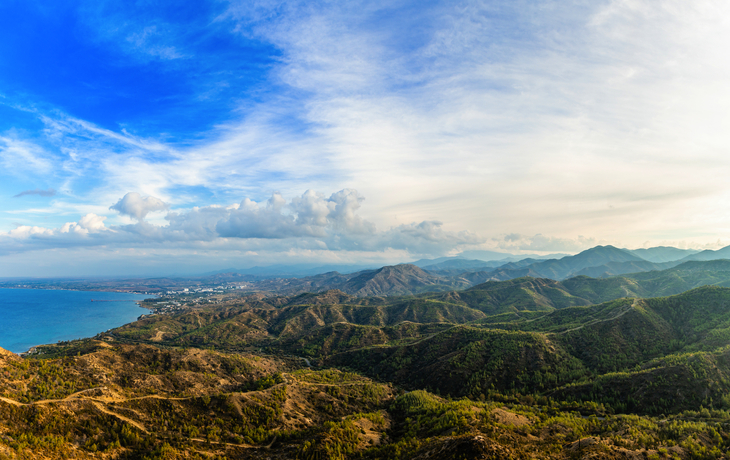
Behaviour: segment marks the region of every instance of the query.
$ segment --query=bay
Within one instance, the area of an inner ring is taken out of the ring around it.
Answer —
[[[136,320],[141,315],[149,312],[134,302],[152,297],[150,295],[92,291],[48,290],[36,289],[0,289],[0,347],[16,353],[28,351],[32,346],[89,337]]]

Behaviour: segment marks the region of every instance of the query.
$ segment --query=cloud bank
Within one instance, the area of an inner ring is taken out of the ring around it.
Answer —
[[[311,190],[288,200],[276,191],[265,202],[256,202],[246,198],[239,203],[227,206],[212,205],[168,212],[164,218],[167,224],[157,225],[144,221],[147,213],[167,210],[170,206],[154,196],[142,197],[138,192],[129,192],[109,208],[137,220],[137,223],[124,225],[104,225],[107,217],[89,213],[76,222],[68,222],[58,228],[47,228],[36,226],[20,226],[0,236],[0,251],[7,254],[56,247],[95,247],[99,246],[165,248],[173,247],[214,248],[222,249],[227,247],[235,250],[288,251],[294,248],[318,251],[332,251],[344,253],[378,252],[400,250],[405,254],[424,255],[442,255],[461,247],[470,247],[484,243],[485,239],[469,232],[451,232],[444,229],[441,222],[427,221],[402,225],[382,231],[357,213],[364,199],[356,189],[343,189],[328,196]]]

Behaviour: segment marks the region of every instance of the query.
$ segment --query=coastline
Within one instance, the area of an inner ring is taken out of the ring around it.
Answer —
[[[87,289],[82,289],[66,287],[48,286],[49,287],[27,286],[23,285],[5,286],[0,285],[0,289],[25,290],[59,291],[89,292],[96,292],[113,293],[137,295],[147,295],[153,297],[159,296],[160,294],[138,291],[130,291],[110,289],[95,289],[91,288]]]
[[[42,346],[41,345],[37,345],[29,348],[26,352],[18,353],[17,355],[23,358],[24,358],[33,354],[36,353],[36,350],[38,346]]]
[[[146,293],[131,293],[127,292],[67,289],[7,288],[2,287],[0,291],[0,313],[6,317],[0,327],[1,347],[21,357],[32,356],[39,346],[86,338],[91,338],[99,334],[133,322],[153,311],[143,306],[145,299],[157,297]],[[117,298],[126,296],[138,298]],[[146,311],[140,313],[138,308]]]

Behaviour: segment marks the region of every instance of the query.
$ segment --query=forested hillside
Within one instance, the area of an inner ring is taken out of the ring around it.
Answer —
[[[600,279],[582,276],[562,281],[528,278],[484,283],[467,289],[387,297],[351,295],[339,290],[291,295],[228,296],[220,304],[206,305],[189,300],[176,312],[150,315],[91,339],[45,346],[22,358],[7,352],[0,354],[0,458],[325,458],[356,459],[526,458],[722,458],[730,443],[730,288],[707,285],[669,296],[657,296],[700,284],[722,284],[728,263],[719,261],[709,268],[706,262],[690,262],[668,271]],[[150,308],[163,301],[150,299]]]

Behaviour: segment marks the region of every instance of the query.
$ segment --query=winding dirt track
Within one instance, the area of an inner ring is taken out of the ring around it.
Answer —
[[[4,397],[0,397],[0,401],[2,401],[12,405],[18,406],[22,406],[39,405],[56,403],[67,402],[74,400],[79,400],[90,399],[92,398],[80,398],[79,396],[84,393],[87,392],[100,389],[105,389],[105,387],[96,387],[93,388],[82,390],[74,393],[64,398],[60,399],[55,399],[41,400],[28,403],[22,403],[18,401]]]
[[[84,393],[97,390],[108,390],[108,387],[95,387],[76,392],[64,398],[58,399],[51,399],[34,401],[29,403],[22,403],[18,401],[0,396],[0,401],[17,406],[23,406],[40,405],[78,401],[91,401],[99,403],[121,403],[129,401],[133,401],[147,399],[169,400],[178,401],[194,399],[194,397],[169,397],[157,395],[149,395],[127,398],[113,395],[104,397],[82,397],[81,395]]]
[[[0,397],[0,401],[17,407],[37,405],[44,405],[57,403],[80,402],[88,401],[99,411],[103,413],[114,417],[133,426],[146,434],[150,433],[143,424],[127,417],[107,409],[106,404],[111,403],[119,403],[147,399],[170,400],[177,401],[194,399],[194,397],[168,397],[157,395],[150,395],[128,398],[121,397],[113,393],[109,396],[100,398],[94,397],[86,397],[82,394],[96,390],[108,390],[108,387],[97,387],[79,391],[61,399],[55,399],[41,400],[28,403],[24,403],[5,397]],[[276,440],[276,436],[268,446],[257,446],[246,444],[237,444],[209,441],[199,438],[190,438],[191,441],[220,445],[231,447],[254,449],[269,449]],[[275,387],[288,384],[287,374],[283,374],[285,382],[274,386]]]
[[[2,397],[0,397],[0,401],[2,401],[8,404],[10,404],[16,406],[22,406],[26,404],[24,404],[14,400]]]
[[[112,416],[137,428],[147,434],[150,432],[140,423],[121,415],[108,410],[100,403],[96,401],[91,401],[92,404],[100,411],[104,413]]]
[[[96,387],[79,391],[61,399],[53,399],[41,400],[28,403],[24,403],[8,398],[0,397],[0,401],[19,407],[26,406],[54,404],[59,403],[78,402],[89,401],[98,411],[112,416],[137,428],[143,432],[149,434],[149,432],[143,424],[115,412],[111,411],[105,407],[105,404],[112,403],[121,403],[129,401],[148,399],[173,400],[183,400],[194,399],[191,397],[184,398],[178,397],[167,397],[156,395],[151,395],[129,398],[123,398],[114,394],[110,396],[98,398],[94,397],[84,397],[83,394],[91,391],[100,390],[109,390],[105,387]]]

